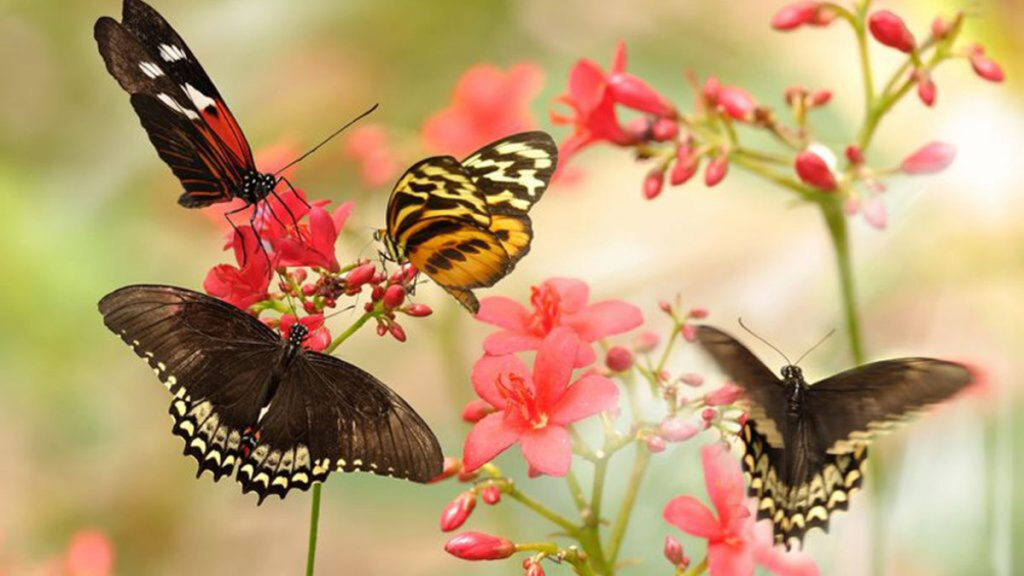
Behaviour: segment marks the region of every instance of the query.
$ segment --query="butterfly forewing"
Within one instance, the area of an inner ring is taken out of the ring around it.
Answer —
[[[122,288],[103,298],[99,305],[105,324],[147,361],[172,393],[171,410],[174,433],[185,440],[185,452],[199,462],[199,471],[211,470],[216,478],[236,472],[245,492],[256,491],[261,502],[269,494],[285,495],[290,489],[306,489],[335,470],[362,470],[423,482],[439,474],[443,457],[436,439],[422,419],[396,394],[366,372],[340,360],[292,346],[252,316],[231,305],[199,293],[171,286],[141,285]]]

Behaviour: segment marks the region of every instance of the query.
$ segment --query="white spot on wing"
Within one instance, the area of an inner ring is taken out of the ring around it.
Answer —
[[[159,47],[159,53],[162,59],[168,62],[171,62],[184,59],[186,58],[186,53],[180,47],[166,44],[161,44]]]
[[[176,112],[182,114],[191,120],[198,120],[199,118],[198,114],[194,111],[187,108],[178,103],[174,98],[164,93],[158,94],[158,99],[167,106]]]
[[[190,84],[186,83],[182,87],[187,96],[191,99],[197,110],[203,110],[209,107],[215,107],[216,105],[213,99],[205,95]]]
[[[150,62],[140,62],[139,67],[145,75],[151,79],[155,79],[156,78],[164,75],[163,71],[159,66],[154,63]]]

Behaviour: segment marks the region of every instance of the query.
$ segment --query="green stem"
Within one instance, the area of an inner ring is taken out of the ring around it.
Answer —
[[[857,41],[860,62],[863,79],[865,115],[869,115],[873,105],[875,97],[873,75],[870,62],[866,25],[866,12],[869,4],[865,2],[857,6],[857,16],[850,21],[853,26]]]
[[[848,339],[853,360],[856,365],[864,363],[864,357],[855,291],[854,278],[848,235],[847,222],[841,206],[841,199],[837,197],[830,197],[819,203],[828,229],[835,254],[839,275],[841,296]]]
[[[587,508],[587,503],[581,486],[578,479],[573,471],[570,469],[566,476],[567,483],[570,493],[577,508],[577,510],[581,512]]]
[[[621,507],[610,537],[608,548],[608,555],[609,563],[614,565],[617,560],[625,532],[627,528],[632,511],[650,459],[650,453],[639,441],[636,445],[636,454],[631,474]]]
[[[599,530],[601,519],[601,511],[604,486],[610,454],[606,453],[595,463],[593,484],[589,514],[584,519],[584,525],[579,532],[578,539],[581,545],[587,553],[589,562],[594,571],[602,575],[609,575],[613,573],[602,545]]]
[[[577,532],[578,527],[565,517],[552,510],[520,491],[513,485],[509,487],[508,496],[519,502],[528,508],[557,525],[568,533],[573,534]]]
[[[708,567],[708,560],[706,556],[702,561],[685,572],[683,576],[697,576],[704,573]]]
[[[318,531],[318,522],[320,509],[321,493],[321,483],[314,483],[312,490],[312,507],[310,520],[310,524],[306,571],[306,576],[313,576],[314,572]]]

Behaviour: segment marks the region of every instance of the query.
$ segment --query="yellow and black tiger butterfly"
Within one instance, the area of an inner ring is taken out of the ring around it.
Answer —
[[[515,265],[529,250],[533,234],[528,212],[545,191],[557,164],[557,148],[551,136],[541,130],[516,134],[487,145],[460,162],[451,156],[438,156],[422,160],[407,170],[395,185],[388,204],[386,229],[379,230],[374,237],[385,244],[388,258],[398,262],[409,262],[455,297],[462,305],[475,314],[480,307],[472,289],[492,286],[512,271]]]
[[[749,483],[747,494],[757,500],[757,518],[772,520],[775,542],[790,547],[792,542],[802,543],[805,532],[815,527],[827,531],[832,512],[847,509],[851,494],[862,486],[868,446],[874,437],[889,430],[912,413],[951,397],[972,383],[973,374],[965,365],[929,358],[903,358],[870,363],[837,374],[808,386],[798,365],[788,364],[781,369],[781,380],[736,339],[715,327],[699,326],[696,339],[722,369],[744,392],[749,415],[739,435],[744,445],[743,467]]]

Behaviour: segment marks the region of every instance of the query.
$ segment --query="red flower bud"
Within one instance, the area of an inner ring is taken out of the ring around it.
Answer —
[[[753,97],[746,91],[740,88],[732,86],[721,86],[717,93],[717,101],[719,108],[723,110],[731,117],[739,121],[748,122],[752,120],[754,111],[757,105]]]
[[[325,307],[327,307],[332,308],[336,306],[336,300],[333,298],[324,298],[323,302]]]
[[[703,385],[704,381],[703,377],[699,374],[693,373],[687,373],[680,376],[680,381],[689,386],[694,387],[699,387]]]
[[[407,337],[405,332],[403,328],[396,322],[392,322],[388,328],[388,330],[394,339],[400,342],[405,342]]]
[[[461,461],[457,458],[448,456],[444,458],[442,472],[430,481],[430,483],[434,483],[442,481],[455,475],[462,469]]]
[[[889,10],[880,10],[872,14],[869,19],[869,29],[873,37],[882,44],[906,53],[912,52],[915,48],[916,42],[914,37],[901,18]]]
[[[499,503],[501,499],[501,490],[497,485],[491,484],[484,487],[481,493],[481,497],[484,502],[489,505],[495,505]]]
[[[524,570],[525,568],[524,576],[545,576],[545,573],[541,565],[538,561],[532,559],[528,559],[524,561]]]
[[[704,174],[706,186],[713,187],[722,181],[726,175],[728,170],[728,156],[725,154],[720,154],[712,159],[706,168]]]
[[[404,303],[405,295],[405,288],[400,284],[393,284],[388,286],[383,297],[383,302],[386,308],[393,309],[400,307]]]
[[[666,99],[642,80],[630,74],[619,73],[610,75],[607,81],[608,90],[614,100],[619,103],[630,108],[662,117],[676,117],[676,111],[673,105]]]
[[[793,30],[803,25],[816,26],[824,26],[831,22],[835,16],[832,12],[822,7],[820,2],[814,1],[801,1],[784,7],[774,15],[771,21],[771,26],[775,29],[781,31]]]
[[[475,507],[476,503],[476,496],[474,492],[470,491],[466,491],[461,493],[445,507],[442,513],[440,521],[440,527],[443,532],[449,532],[458,528],[463,525],[470,515]]]
[[[317,287],[314,285],[310,285],[309,284],[301,286],[302,293],[306,296],[311,296],[317,291]]]
[[[375,284],[372,289],[371,294],[371,301],[380,301],[384,297],[385,291],[384,287],[378,284]]]
[[[634,360],[633,354],[628,348],[621,346],[613,346],[606,354],[605,363],[608,368],[614,372],[624,372],[628,370],[633,366]]]
[[[697,319],[702,319],[706,318],[709,314],[708,308],[700,307],[691,308],[688,314],[690,318]]]
[[[463,409],[461,417],[465,422],[471,423],[475,423],[496,410],[491,404],[481,399],[475,399],[467,403]]]
[[[653,351],[660,344],[660,337],[653,332],[647,331],[640,332],[635,338],[633,346],[635,351],[639,353],[647,353]]]
[[[936,17],[933,21],[931,27],[931,31],[932,35],[937,41],[945,38],[952,28],[951,24],[940,17]]]
[[[950,165],[954,161],[956,150],[952,145],[940,142],[931,142],[916,151],[904,159],[900,167],[901,171],[908,174],[929,174],[941,171]]]
[[[936,99],[936,86],[930,75],[927,71],[920,71],[915,74],[917,85],[917,93],[920,100],[927,106],[932,107]]]
[[[703,95],[707,103],[711,105],[717,104],[718,93],[721,87],[721,85],[717,77],[709,76],[705,81],[703,89]]]
[[[317,312],[317,307],[313,301],[306,301],[302,303],[304,311],[309,314],[313,314]]]
[[[682,329],[682,334],[684,338],[687,342],[696,342],[696,327],[690,324],[685,324]]]
[[[652,130],[652,134],[655,140],[660,141],[667,141],[676,138],[679,132],[678,122],[674,119],[666,118],[659,118],[654,124]]]
[[[694,176],[699,167],[700,157],[695,154],[693,148],[687,144],[683,144],[677,148],[676,161],[670,173],[669,179],[671,185],[676,186],[683,184]]]
[[[983,46],[976,44],[969,49],[969,59],[974,72],[980,77],[991,82],[1000,83],[1005,79],[1005,74],[999,65],[994,61],[985,56]]]
[[[671,303],[665,300],[661,300],[657,303],[661,311],[667,314],[672,314],[673,310]]]
[[[834,190],[837,186],[837,182],[830,168],[823,158],[817,154],[809,150],[805,150],[796,155],[795,166],[796,172],[802,181],[821,190],[828,191]]]
[[[849,145],[845,150],[845,155],[848,161],[853,165],[862,165],[864,162],[864,158],[862,152],[858,146],[854,145]]]
[[[447,542],[445,546],[446,552],[461,559],[474,561],[485,560],[495,560],[507,558],[515,552],[515,544],[507,539],[477,532],[465,532],[454,537]]]
[[[699,432],[699,428],[691,421],[680,417],[676,417],[666,419],[659,424],[658,431],[658,435],[668,442],[680,442],[685,441],[693,437]]]
[[[662,192],[665,177],[664,170],[656,168],[649,172],[645,178],[643,185],[643,194],[645,198],[649,200],[658,196]]]
[[[701,417],[703,421],[709,423],[716,419],[717,415],[717,411],[712,408],[706,408],[701,412]]]
[[[684,549],[682,543],[673,536],[669,535],[665,539],[663,551],[665,557],[673,566],[679,566],[684,563],[685,559]]]
[[[423,317],[428,316],[432,314],[432,309],[428,305],[417,303],[418,304],[413,304],[406,308],[405,313],[411,316],[418,317]]]
[[[376,331],[377,335],[381,337],[385,336],[388,332],[388,326],[382,323],[378,323],[376,327]]]
[[[371,263],[367,263],[357,267],[352,270],[346,275],[345,280],[346,284],[350,286],[361,286],[361,285],[371,281],[376,271],[375,265]]]
[[[742,389],[732,383],[727,383],[721,387],[705,395],[705,403],[709,406],[729,405],[735,402],[742,396]]]
[[[831,100],[832,96],[832,92],[828,90],[820,90],[813,93],[810,98],[809,103],[812,107],[818,107],[822,106],[826,104]]]
[[[646,446],[648,450],[652,453],[658,453],[663,452],[666,448],[666,443],[664,439],[659,436],[651,436],[646,439]]]

